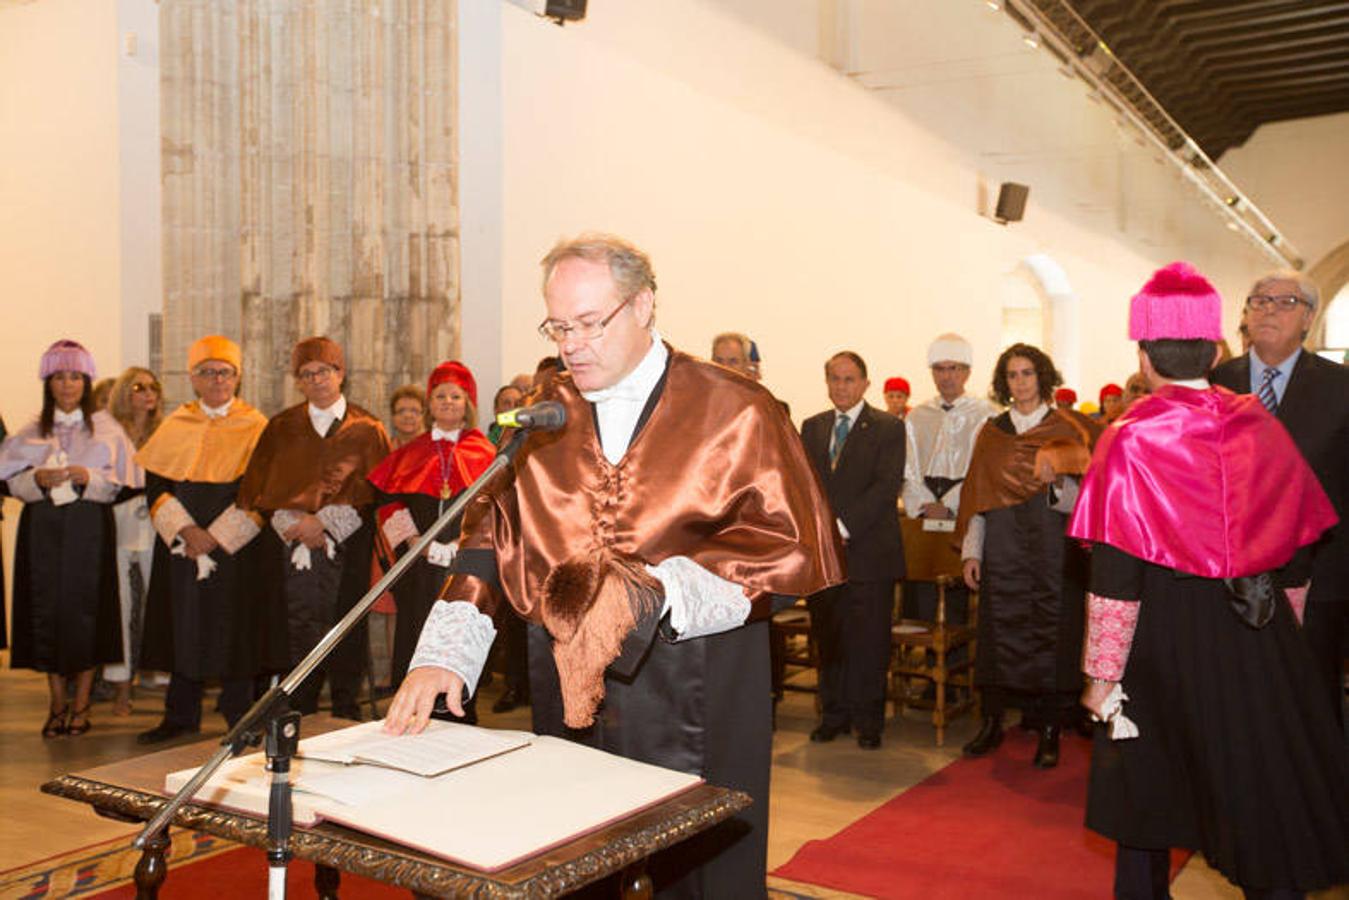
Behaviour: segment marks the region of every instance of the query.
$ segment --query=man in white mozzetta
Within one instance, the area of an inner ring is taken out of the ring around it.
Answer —
[[[558,244],[543,260],[546,317],[539,331],[556,345],[566,368],[540,384],[540,399],[558,401],[568,413],[564,430],[531,437],[508,472],[469,506],[451,576],[426,623],[409,672],[384,721],[390,733],[422,730],[440,693],[457,714],[465,691],[473,693],[494,634],[491,615],[503,600],[529,622],[531,696],[535,731],[562,735],[630,758],[698,774],[710,782],[747,791],[755,802],[745,813],[653,859],[650,872],[658,890],[686,895],[764,896],[768,776],[771,759],[770,675],[766,621],[777,599],[809,594],[842,580],[838,546],[818,483],[779,403],[757,383],[668,347],[654,331],[655,281],[648,256],[620,237],[592,234]]]
[[[973,353],[971,344],[959,334],[945,332],[930,344],[927,357],[937,395],[912,409],[906,419],[908,443],[902,494],[906,514],[911,518],[954,523],[959,508],[961,485],[968,469],[976,437],[983,424],[998,413],[998,408],[986,398],[969,395],[964,390],[971,372]],[[934,584],[911,582],[904,587],[904,617],[930,621],[936,620],[937,592]],[[963,625],[968,619],[968,592],[960,585],[947,589],[947,621]],[[950,656],[950,663],[962,662],[968,651],[962,646]]]

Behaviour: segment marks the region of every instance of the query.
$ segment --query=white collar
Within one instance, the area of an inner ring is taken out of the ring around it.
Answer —
[[[308,406],[308,413],[313,427],[320,437],[326,437],[329,430],[334,422],[344,418],[347,408],[347,402],[344,395],[339,395],[339,399],[326,409],[318,409],[311,402]]]
[[[1178,379],[1167,382],[1172,385],[1199,390],[1206,390],[1211,389],[1212,385],[1204,378],[1198,378],[1194,379]]]
[[[223,418],[228,414],[233,402],[232,396],[222,405],[218,407],[211,407],[204,403],[199,401],[200,408],[208,419]]]
[[[1014,406],[1009,409],[1010,415],[1018,435],[1039,423],[1050,412],[1047,404],[1041,401],[1039,405],[1029,413],[1023,414],[1016,410]]]
[[[431,430],[431,439],[434,441],[444,441],[457,442],[462,432],[461,428],[445,431],[433,426]]]
[[[612,386],[591,391],[581,391],[582,395],[586,400],[601,405],[612,400],[625,400],[644,404],[663,374],[669,354],[658,332],[651,329],[652,345],[642,359],[633,370]]]
[[[841,416],[848,418],[850,427],[855,424],[862,408],[866,400],[862,400],[849,409],[845,411],[834,410],[835,414],[835,421]]]
[[[83,423],[84,417],[82,409],[78,407],[70,412],[64,412],[58,409],[54,410],[54,416],[53,421],[55,425],[67,427],[71,427],[79,425]]]

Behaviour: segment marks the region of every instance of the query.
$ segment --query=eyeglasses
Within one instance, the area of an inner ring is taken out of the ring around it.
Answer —
[[[301,380],[313,383],[325,380],[336,372],[336,368],[327,365],[323,365],[312,369],[304,370],[296,373],[296,377]]]
[[[131,392],[138,394],[146,392],[152,392],[156,394],[160,394],[162,390],[158,383],[142,383],[138,382],[131,385]]]
[[[600,337],[607,326],[622,309],[633,299],[631,295],[622,301],[617,307],[601,320],[588,323],[582,322],[570,323],[545,319],[538,327],[539,334],[548,340],[558,343],[568,339],[583,341],[591,341]]]
[[[1245,303],[1248,309],[1264,312],[1265,311],[1274,310],[1282,312],[1293,310],[1300,304],[1310,307],[1310,303],[1296,295],[1264,295],[1256,294],[1248,297]]]
[[[227,380],[236,376],[236,372],[233,368],[227,367],[213,368],[207,367],[201,367],[192,371],[193,376],[202,378],[208,380]],[[156,384],[155,389],[157,393],[159,389]]]

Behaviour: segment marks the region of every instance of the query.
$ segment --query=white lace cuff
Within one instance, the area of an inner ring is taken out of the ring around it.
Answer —
[[[232,504],[216,518],[206,530],[231,557],[244,547],[260,533],[260,528],[249,514],[242,511]]]
[[[156,531],[165,545],[172,547],[175,539],[183,528],[195,525],[195,520],[175,497],[166,493],[156,504],[151,520]]]
[[[15,498],[28,503],[41,502],[44,498],[43,490],[37,484],[35,477],[35,469],[30,468],[11,477],[6,481],[10,494]]]
[[[354,507],[343,504],[334,504],[320,508],[315,515],[322,523],[326,532],[330,535],[339,543],[344,542],[361,527],[361,517]]]
[[[405,541],[414,541],[419,535],[414,521],[408,509],[402,507],[388,517],[381,526],[383,534],[390,548],[395,549]]]
[[[271,526],[279,538],[285,543],[289,543],[285,533],[299,522],[304,514],[296,510],[286,509],[275,510],[271,518]]]
[[[110,503],[114,500],[121,488],[121,484],[114,480],[109,478],[99,469],[88,468],[89,480],[83,489],[82,496],[84,500],[100,503]]]
[[[409,670],[426,666],[434,666],[452,671],[462,678],[471,696],[474,692],[496,633],[492,620],[467,601],[440,601],[435,603],[423,627],[416,650],[409,664]]]
[[[742,586],[717,576],[688,557],[674,555],[653,566],[646,566],[647,571],[661,582],[664,589],[666,609],[670,616],[670,625],[679,640],[708,636],[730,630],[744,624],[751,611],[751,603]]]

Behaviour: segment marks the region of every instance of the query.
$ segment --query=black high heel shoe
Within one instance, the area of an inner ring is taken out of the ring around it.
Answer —
[[[49,711],[49,716],[41,731],[42,737],[48,739],[58,737],[67,733],[67,714],[69,709],[68,705],[63,707],[58,711]]]

